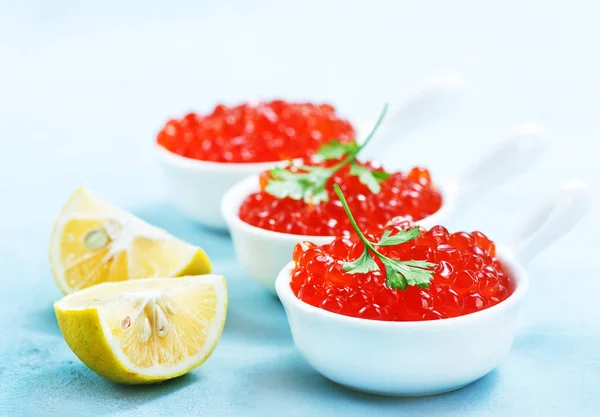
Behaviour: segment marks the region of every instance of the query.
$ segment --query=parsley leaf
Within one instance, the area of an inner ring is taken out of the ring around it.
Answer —
[[[341,268],[348,273],[365,273],[378,270],[380,269],[374,259],[371,257],[371,253],[379,258],[382,262],[385,268],[386,276],[386,285],[392,289],[399,289],[403,290],[410,286],[417,286],[423,288],[428,288],[430,282],[433,278],[433,268],[436,264],[428,262],[424,260],[410,260],[406,261],[389,258],[377,251],[374,246],[391,246],[407,242],[414,239],[420,235],[420,229],[418,226],[398,232],[396,235],[392,236],[390,231],[385,231],[380,239],[378,243],[368,241],[358,226],[349,208],[346,200],[338,184],[334,184],[334,190],[340,200],[348,218],[352,226],[364,245],[364,250],[361,256],[354,261],[346,262]]]
[[[408,282],[406,278],[402,272],[397,264],[391,259],[386,258],[382,261],[384,265],[386,273],[386,283],[389,288],[405,290],[408,286]]]
[[[354,140],[348,143],[343,143],[336,139],[331,141],[331,142],[320,147],[316,154],[324,160],[337,159],[347,155],[358,153],[360,147],[356,141]]]
[[[409,241],[414,239],[418,237],[420,233],[420,229],[418,226],[407,229],[402,230],[390,237],[391,231],[389,230],[385,230],[379,241],[375,244],[378,246],[393,246],[401,244]]]
[[[303,200],[310,204],[318,204],[323,201],[327,201],[328,197],[326,190],[326,183],[331,173],[329,169],[321,167],[301,167],[305,172],[291,172],[284,168],[276,167],[269,171],[273,179],[268,182],[265,191],[279,198],[283,198],[287,197],[298,200]]]
[[[368,168],[357,164],[358,163],[352,163],[350,170],[350,174],[358,177],[360,182],[364,184],[368,187],[371,192],[375,193],[379,193],[381,189],[380,183],[391,176],[391,174],[381,171],[372,171]]]
[[[407,285],[416,286],[423,288],[428,288],[430,282],[433,277],[433,272],[430,268],[436,265],[425,261],[403,261],[387,258],[381,258],[386,270],[386,282],[388,286],[393,289],[406,289]]]
[[[387,172],[383,171],[372,171],[372,174],[374,178],[381,182],[391,177],[391,174]]]
[[[291,198],[297,200],[303,200],[309,204],[318,204],[329,199],[326,188],[327,182],[333,174],[348,164],[353,164],[357,155],[368,143],[373,137],[387,112],[388,105],[386,104],[372,130],[360,146],[355,141],[348,143],[343,143],[334,140],[330,144],[323,146],[316,154],[325,160],[344,157],[340,162],[328,168],[317,166],[301,165],[298,172],[292,172],[284,168],[274,168],[269,170],[270,178],[265,188],[266,192],[279,198]],[[380,190],[379,182],[386,178],[389,174],[378,172],[372,173],[366,168],[360,168],[356,171],[361,181],[368,185],[371,190],[376,193]]]
[[[354,261],[345,263],[342,268],[345,271],[352,274],[357,273],[365,273],[373,271],[379,270],[379,267],[371,256],[367,248],[365,250],[361,256]]]

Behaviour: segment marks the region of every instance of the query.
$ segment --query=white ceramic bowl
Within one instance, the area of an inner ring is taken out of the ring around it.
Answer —
[[[269,231],[249,224],[240,219],[239,210],[244,200],[251,194],[259,191],[258,177],[254,176],[245,179],[233,186],[225,195],[222,202],[222,214],[230,230],[236,257],[250,277],[267,290],[275,293],[275,280],[280,271],[290,260],[294,246],[300,242],[309,241],[319,245],[328,243],[335,239],[335,236],[322,236],[300,235]],[[439,224],[452,212],[456,194],[455,189],[451,184],[446,188],[441,188],[444,205],[439,211],[418,223],[428,227]]]
[[[155,144],[155,151],[165,174],[171,198],[176,207],[192,219],[212,228],[222,229],[226,227],[220,208],[221,200],[226,191],[237,182],[251,175],[256,175],[275,166],[286,164],[286,161],[259,163],[222,163],[190,159],[171,152],[159,145]],[[384,135],[397,142],[400,137],[411,132],[414,128],[427,124],[452,107],[460,96],[463,83],[459,76],[452,74],[447,74],[430,80],[413,94],[399,103],[392,103],[391,112],[382,125]],[[373,127],[371,123],[366,124],[358,121],[355,125],[359,139]]]
[[[533,216],[519,235],[520,244],[508,249],[499,247],[498,256],[510,272],[516,288],[506,300],[485,310],[455,318],[418,322],[388,322],[362,319],[335,314],[303,302],[294,295],[290,287],[291,273],[294,263],[289,263],[280,273],[276,281],[277,292],[285,308],[295,344],[302,355],[317,371],[333,381],[351,388],[378,394],[411,396],[436,394],[460,388],[487,374],[498,365],[509,350],[514,337],[520,305],[529,285],[529,277],[521,265],[573,226],[585,211],[589,202],[586,189],[578,183],[567,185],[562,192]]]
[[[529,279],[526,273],[510,256],[501,251],[501,259],[507,266],[516,283],[515,292],[503,302],[480,312],[454,318],[421,322],[393,322],[369,320],[336,314],[310,305],[298,299],[290,289],[291,271],[294,266],[291,262],[282,270],[277,280],[277,292],[285,308],[295,344],[303,357],[320,373],[329,379],[347,387],[377,394],[415,396],[435,394],[454,390],[462,387],[485,375],[495,368],[508,351],[512,343],[521,301],[529,286]]]
[[[259,191],[258,176],[247,178],[236,184],[224,195],[221,206],[222,214],[231,233],[235,251],[238,260],[252,279],[269,291],[275,292],[275,280],[280,270],[289,262],[294,247],[298,242],[309,241],[322,245],[333,240],[335,236],[322,236],[296,235],[270,231],[250,225],[239,218],[239,209],[245,199],[251,194]],[[458,210],[463,209],[475,195],[484,193],[490,189],[491,185],[508,179],[520,171],[519,168],[531,167],[533,158],[540,154],[544,144],[538,127],[534,129],[529,126],[496,147],[477,163],[475,167],[469,170],[456,181],[450,181],[438,185],[443,201],[441,209],[430,216],[417,222],[421,226],[428,228],[443,223]]]
[[[178,155],[157,144],[154,149],[165,174],[170,196],[173,202],[181,211],[192,219],[212,228],[221,229],[227,228],[220,211],[221,201],[225,193],[231,186],[250,175],[256,175],[277,165],[286,165],[286,161],[258,163],[223,163],[195,160]]]

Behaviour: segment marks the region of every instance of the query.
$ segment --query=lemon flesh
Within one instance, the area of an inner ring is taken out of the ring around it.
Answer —
[[[66,342],[79,359],[100,376],[115,382],[129,384],[157,382],[183,375],[201,364],[210,356],[220,337],[225,323],[227,306],[227,291],[224,277],[216,275],[202,275],[173,279],[153,278],[101,284],[66,296],[54,304],[57,321]]]
[[[65,294],[105,282],[115,282],[148,277],[169,277],[211,273],[210,259],[202,249],[173,237],[163,230],[150,225],[129,213],[105,202],[93,192],[81,188],[72,195],[56,222],[50,246],[50,261],[57,284]]]

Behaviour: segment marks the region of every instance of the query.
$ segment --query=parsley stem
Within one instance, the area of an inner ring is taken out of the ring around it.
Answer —
[[[425,261],[403,261],[389,258],[378,252],[375,248],[376,245],[382,244],[386,244],[385,240],[389,238],[389,232],[384,232],[382,238],[379,243],[371,242],[367,239],[359,228],[351,212],[347,202],[338,183],[332,184],[335,192],[339,199],[352,226],[365,246],[362,255],[354,261],[344,263],[342,269],[350,273],[364,273],[380,269],[371,255],[378,257],[383,264],[386,274],[386,285],[392,289],[399,289],[404,290],[410,285],[427,288],[433,276],[433,270],[430,268],[436,265]],[[398,239],[400,244],[413,239],[417,236],[404,236],[406,239]]]
[[[386,115],[388,110],[389,104],[385,103],[383,108],[374,126],[363,142],[358,148],[339,163],[335,165],[330,169],[332,173],[337,171],[349,163],[354,161],[359,152],[367,145],[374,136]]]
[[[337,155],[336,158],[344,157],[340,162],[330,167],[303,165],[299,166],[299,172],[292,172],[284,168],[275,167],[269,171],[271,178],[265,188],[266,192],[279,198],[289,197],[296,200],[303,200],[308,204],[318,204],[329,199],[327,188],[328,181],[337,171],[351,163],[351,168],[349,174],[358,177],[360,182],[364,184],[374,193],[378,193],[380,189],[380,183],[391,175],[381,171],[375,172],[368,168],[355,163],[356,156],[371,140],[384,119],[388,109],[387,102],[383,108],[376,123],[369,134],[360,146],[354,141],[350,143],[351,148],[345,148],[342,155]]]
[[[373,252],[377,256],[382,259],[383,255],[379,254],[371,242],[367,240],[367,239],[359,228],[351,212],[347,202],[344,196],[340,187],[337,183],[333,183],[333,188],[341,203],[352,226],[365,246]]]

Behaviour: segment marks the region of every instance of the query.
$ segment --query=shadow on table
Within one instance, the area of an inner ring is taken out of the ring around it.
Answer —
[[[36,333],[40,333],[53,336],[62,337],[56,318],[52,302],[48,305],[39,309],[27,312],[27,320],[24,325],[24,327]]]
[[[325,378],[317,372],[296,353],[292,353],[286,358],[268,363],[261,363],[252,365],[246,370],[249,374],[248,378],[254,382],[251,394],[259,397],[273,395],[282,397],[284,402],[288,403],[291,410],[296,402],[299,408],[303,399],[311,398],[311,403],[319,403],[325,409],[351,404],[352,408],[364,406],[366,415],[374,410],[369,406],[377,405],[379,410],[388,408],[398,410],[398,405],[417,411],[426,411],[441,405],[447,406],[469,403],[475,407],[479,403],[484,404],[497,385],[499,377],[499,371],[495,370],[471,384],[461,389],[448,393],[422,397],[399,397],[375,395],[352,390],[339,385]]]
[[[224,333],[225,338],[248,344],[259,345],[275,345],[280,346],[291,342],[291,337],[287,320],[282,304],[276,296],[265,291],[247,277],[241,277],[234,275],[228,278],[229,305]]]
[[[11,402],[18,403],[21,415],[45,415],[41,411],[53,415],[85,415],[99,415],[112,414],[118,411],[137,407],[144,403],[157,400],[174,393],[183,388],[200,381],[202,377],[195,373],[191,373],[159,384],[131,386],[115,384],[101,378],[79,362],[68,360],[56,365],[41,369],[36,373],[34,378],[21,379],[10,389],[14,397]],[[36,401],[23,401],[28,398]]]

